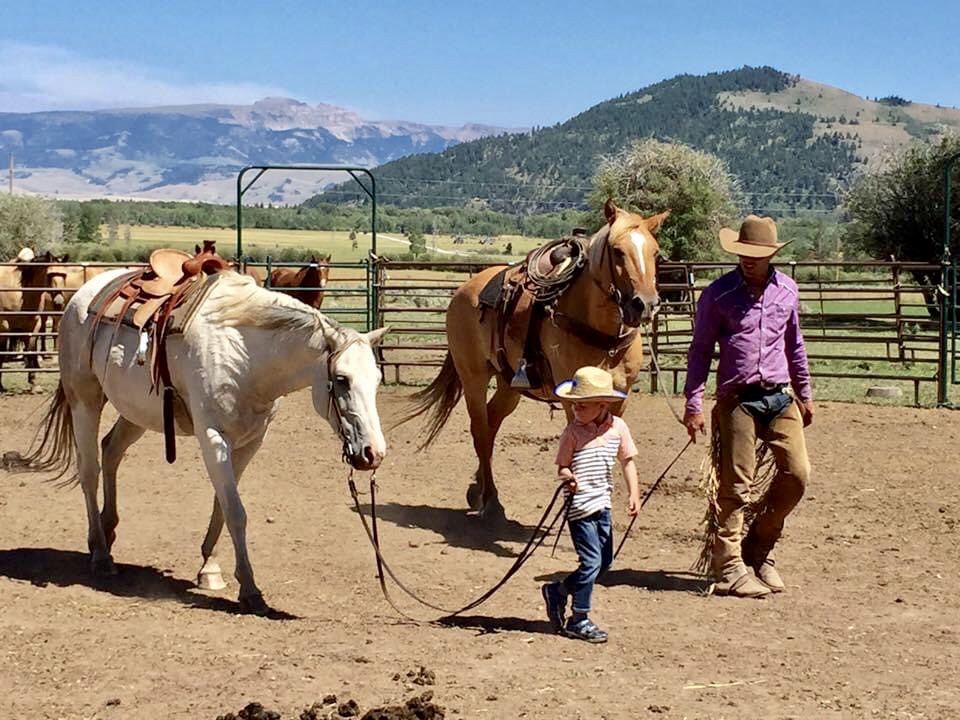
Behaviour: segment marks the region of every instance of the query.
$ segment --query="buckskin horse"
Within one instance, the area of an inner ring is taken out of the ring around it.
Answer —
[[[44,327],[44,297],[50,282],[49,274],[60,260],[48,251],[38,256],[29,248],[23,248],[14,261],[0,266],[0,371],[6,358],[13,355],[16,345],[22,345],[24,365],[28,370],[27,376],[28,388],[32,393],[35,382],[35,370],[39,369],[38,338]],[[0,392],[4,391],[2,376],[0,372]]]
[[[31,450],[19,464],[20,470],[69,474],[74,460],[86,503],[91,571],[99,576],[116,574],[111,552],[117,525],[117,471],[126,450],[149,430],[195,436],[216,495],[204,542],[198,584],[207,590],[225,587],[214,552],[225,521],[233,541],[241,611],[265,614],[270,610],[256,584],[246,545],[246,516],[238,490],[239,479],[260,446],[283,395],[311,386],[314,408],[343,440],[343,456],[357,469],[376,469],[386,451],[375,399],[380,377],[373,350],[387,329],[362,334],[339,324],[293,298],[259,288],[250,277],[227,270],[195,281],[205,283],[189,301],[193,310],[181,328],[166,335],[163,351],[174,407],[172,426],[167,413],[166,392],[155,394],[154,362],[143,362],[144,331],[123,322],[131,311],[161,299],[157,317],[175,316],[178,310],[165,311],[162,298],[174,297],[188,279],[186,262],[180,279],[165,271],[138,275],[122,269],[101,274],[84,285],[70,298],[61,321],[59,346],[60,382]],[[98,508],[98,428],[105,401],[113,405],[120,416],[102,442],[103,509]],[[110,298],[123,296],[125,289],[133,288],[133,305],[126,305],[115,322],[101,309]]]
[[[311,307],[320,308],[324,298],[324,289],[328,281],[330,255],[319,257],[312,256],[308,264],[298,270],[291,268],[275,268],[270,275],[270,288],[291,295]]]
[[[620,208],[609,199],[604,207],[606,224],[591,237],[582,236],[558,245],[549,256],[534,251],[520,267],[491,266],[470,279],[456,291],[445,313],[448,349],[440,374],[423,390],[413,395],[414,410],[398,422],[402,423],[430,411],[424,448],[436,438],[461,396],[465,397],[478,468],[466,495],[469,506],[494,522],[504,517],[490,465],[495,438],[503,420],[514,411],[522,395],[544,402],[557,401],[552,389],[583,365],[594,365],[610,370],[617,388],[627,393],[640,373],[643,356],[640,324],[651,319],[659,303],[655,272],[659,246],[654,235],[670,211],[647,218]],[[567,265],[566,280],[556,285],[539,277],[559,274],[552,261]],[[496,390],[488,402],[487,389],[491,378],[496,377]],[[614,413],[622,414],[622,403],[611,407]]]

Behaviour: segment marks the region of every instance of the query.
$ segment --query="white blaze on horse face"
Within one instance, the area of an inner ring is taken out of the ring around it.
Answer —
[[[646,241],[646,237],[640,232],[635,230],[630,232],[630,236],[636,248],[640,271],[643,276],[646,277],[646,266],[644,252],[644,248]]]
[[[645,252],[647,248],[648,238],[645,234],[638,230],[634,230],[630,232],[630,236],[635,246],[637,252],[640,271],[645,286],[653,287],[654,291],[652,295],[641,295],[644,305],[643,317],[647,319],[651,318],[658,308],[660,301],[656,288],[655,278],[647,277],[647,265],[645,256]]]

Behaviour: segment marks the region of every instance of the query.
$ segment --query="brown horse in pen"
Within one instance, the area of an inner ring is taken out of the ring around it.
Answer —
[[[320,308],[324,298],[324,289],[328,281],[330,256],[326,255],[319,258],[312,256],[309,263],[298,270],[291,268],[275,268],[270,275],[270,288],[290,295],[313,308]]]
[[[466,400],[474,446],[479,463],[475,479],[466,493],[469,506],[495,522],[504,516],[490,466],[495,438],[502,421],[516,408],[522,394],[543,402],[557,401],[553,388],[585,364],[608,368],[618,389],[628,393],[642,369],[643,353],[639,325],[652,317],[659,303],[655,272],[659,247],[654,235],[670,211],[647,218],[621,209],[609,199],[604,208],[606,224],[591,237],[572,238],[568,245],[557,247],[574,259],[569,279],[562,287],[547,288],[534,302],[530,293],[506,304],[490,302],[490,296],[506,296],[519,282],[529,288],[531,273],[549,259],[533,251],[524,266],[512,267],[495,266],[478,273],[457,290],[448,307],[446,317],[448,352],[439,375],[428,387],[414,395],[415,409],[401,423],[430,411],[425,447],[435,439],[462,395]],[[536,371],[533,382],[517,382],[520,370]],[[539,319],[531,320],[531,309],[539,301],[544,308]],[[487,401],[488,384],[496,376],[496,393]],[[610,409],[621,415],[625,401]],[[547,276],[556,270],[546,264]]]

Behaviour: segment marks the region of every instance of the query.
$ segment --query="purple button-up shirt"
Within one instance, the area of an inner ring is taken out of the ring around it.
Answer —
[[[796,283],[788,276],[778,271],[773,271],[759,298],[753,297],[740,271],[736,269],[718,278],[704,290],[698,303],[693,340],[688,350],[688,365],[685,391],[687,413],[700,413],[714,346],[719,341],[719,364],[717,372],[717,393],[719,397],[737,394],[744,386],[757,383],[772,384],[791,384],[797,396],[803,401],[812,399],[808,362],[798,318],[799,292]]]

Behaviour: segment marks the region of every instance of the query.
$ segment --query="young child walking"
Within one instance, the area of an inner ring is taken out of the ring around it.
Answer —
[[[619,459],[628,490],[628,511],[631,516],[638,514],[640,503],[637,472],[634,460],[637,450],[626,422],[608,411],[609,404],[626,398],[625,393],[614,389],[611,375],[601,368],[586,366],[577,370],[573,378],[558,385],[554,393],[564,401],[572,403],[574,418],[561,435],[557,457],[558,479],[565,481],[570,500],[568,517],[570,532],[579,560],[579,567],[562,581],[545,584],[540,588],[553,629],[570,637],[594,643],[606,642],[608,635],[589,619],[594,582],[612,565],[613,545],[611,516],[613,464]],[[572,599],[572,616],[564,623],[568,597]]]

